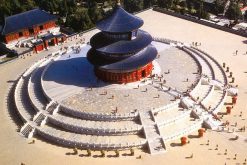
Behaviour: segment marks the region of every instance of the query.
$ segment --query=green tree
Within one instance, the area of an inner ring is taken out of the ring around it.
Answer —
[[[223,13],[224,9],[224,7],[223,3],[218,0],[215,0],[214,5],[214,6],[213,10],[214,14],[219,15],[217,14]]]
[[[238,3],[234,2],[231,2],[228,9],[225,14],[226,17],[231,20],[237,20],[241,18],[242,16],[241,10],[240,9]]]
[[[66,21],[66,25],[73,28],[75,31],[79,31],[86,30],[93,27],[93,24],[90,18],[89,17],[88,12],[86,8],[78,8],[74,14],[68,16]]]
[[[168,0],[157,0],[157,5],[162,8],[166,8],[167,7],[167,3],[165,2]]]
[[[23,0],[23,6],[25,9],[25,11],[31,10],[35,8],[36,7],[38,6],[36,5],[35,1],[31,0]]]
[[[144,4],[143,5],[143,0],[124,0],[124,6],[126,10],[132,13],[135,12],[142,10],[143,10]]]
[[[94,24],[95,23],[99,20],[102,19],[102,9],[99,9],[97,2],[94,0],[89,0],[88,5],[88,14]]]
[[[173,7],[174,7],[174,0],[157,0],[157,5],[160,7],[169,9]]]
[[[145,9],[150,7],[156,2],[153,0],[143,0],[143,8]]]

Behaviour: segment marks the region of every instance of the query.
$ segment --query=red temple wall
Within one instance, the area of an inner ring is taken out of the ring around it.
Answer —
[[[152,72],[153,67],[152,62],[145,66],[134,71],[125,73],[114,73],[106,71],[104,71],[96,69],[95,72],[96,76],[100,79],[107,82],[118,83],[127,83],[139,81],[143,78],[148,77]]]
[[[29,37],[30,35],[30,33],[28,29],[23,29],[18,32],[7,34],[8,35],[4,36],[6,44],[7,43],[8,43],[12,41],[17,40],[21,37]],[[53,21],[49,21],[51,22],[48,22],[42,25],[35,26],[33,27],[34,35],[36,35],[41,31],[43,31],[40,28],[40,26],[43,26],[43,30],[47,30],[48,29],[56,26],[56,23]],[[19,36],[19,32],[22,32],[22,36]]]

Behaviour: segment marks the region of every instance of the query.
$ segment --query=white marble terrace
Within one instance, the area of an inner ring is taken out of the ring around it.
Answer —
[[[127,84],[110,84],[100,81],[94,76],[93,67],[86,59],[86,54],[90,47],[86,44],[69,48],[66,52],[56,52],[52,54],[47,58],[38,61],[24,73],[20,77],[14,88],[14,101],[20,117],[25,123],[21,129],[20,134],[28,138],[35,136],[52,143],[67,147],[99,150],[104,149],[109,150],[148,147],[151,154],[167,152],[165,144],[169,141],[180,138],[198,130],[202,125],[206,125],[211,129],[216,129],[220,126],[221,122],[213,118],[213,114],[216,114],[222,108],[227,96],[227,88],[225,88],[228,83],[226,75],[223,69],[210,55],[194,47],[175,41],[157,38],[154,38],[153,44],[157,49],[159,53],[158,58],[153,62],[154,66],[153,74],[157,75],[153,78],[147,78],[139,82]],[[80,53],[76,54],[74,49],[80,49]]]

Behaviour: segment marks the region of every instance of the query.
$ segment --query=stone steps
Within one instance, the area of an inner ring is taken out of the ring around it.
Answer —
[[[185,51],[196,59],[199,63],[202,69],[201,71],[202,75],[207,75],[209,79],[215,79],[215,77],[213,69],[205,56],[204,56],[193,49],[189,47],[183,47],[184,52]]]
[[[26,82],[25,82],[27,78],[25,78],[21,77],[18,81],[14,94],[15,96],[14,98],[16,106],[21,117],[25,122],[31,120],[35,114],[35,111],[34,111],[32,106],[30,102],[29,101],[26,86]]]
[[[198,102],[199,101],[201,101],[206,98],[208,94],[210,91],[211,86],[207,85],[201,85],[197,90],[197,91],[193,93],[192,97],[196,99],[197,98],[199,98]]]
[[[149,146],[150,152],[152,155],[164,153],[166,152],[166,147],[164,143],[162,138],[159,138],[155,139],[155,140],[151,142],[147,142],[150,144],[148,144],[150,147]]]
[[[223,84],[224,84],[224,85],[228,83],[227,77],[224,71],[224,70],[218,62],[211,56],[205,52],[197,48],[193,47],[192,46],[192,50],[204,56],[210,64],[212,67],[214,71],[215,77],[216,77],[215,80],[217,80]]]
[[[37,113],[34,117],[33,120],[37,125],[41,125],[42,121],[46,119],[46,116],[41,112]]]
[[[114,122],[108,121],[94,121],[78,119],[67,117],[64,116],[60,114],[55,114],[57,115],[51,115],[48,117],[49,121],[49,123],[51,123],[56,126],[72,132],[80,133],[85,134],[90,134],[111,135],[118,135],[123,134],[121,135],[130,134],[137,134],[141,132],[142,130],[142,126],[138,124],[135,123],[135,121],[119,121]]]
[[[57,144],[59,144],[63,146],[70,147],[74,148],[74,147],[82,149],[89,149],[87,148],[98,150],[104,149],[108,150],[113,149],[126,149],[136,147],[142,147],[146,145],[146,140],[136,135],[120,136],[101,136],[85,135],[72,133],[59,130],[46,125],[42,127],[37,128],[37,134],[42,137]]]
[[[202,104],[206,107],[212,106],[211,107],[211,109],[214,109],[217,105],[219,101],[221,101],[222,96],[223,98],[223,91],[218,90],[214,90],[211,95],[210,99],[207,100],[202,102]]]
[[[162,135],[161,133],[164,142],[168,142],[169,141],[178,139],[182,137],[182,136],[186,136],[193,132],[197,131],[200,127],[201,128],[203,121],[202,119],[198,119],[198,120],[193,121],[189,123],[183,125],[178,128],[170,128],[170,131],[168,130],[161,129]]]
[[[166,111],[162,111],[154,115],[155,121],[157,124],[157,125],[161,126],[159,125],[164,125],[170,123],[172,121],[174,121],[181,116],[185,115],[184,117],[186,117],[185,113],[187,112],[187,110],[182,108],[179,108],[177,104],[177,107],[174,107],[170,110]],[[187,116],[189,116],[189,113],[187,113]]]
[[[151,111],[147,111],[149,112],[144,112],[140,113],[140,120],[143,126],[144,133],[148,143],[148,147],[151,154],[158,154],[162,153],[166,151],[166,148],[164,143],[160,136],[160,132],[159,129],[154,120],[154,117]]]
[[[195,123],[194,118],[183,118],[185,119],[178,120],[178,121],[166,126],[166,125],[159,127],[161,136],[163,137],[164,136],[168,136],[166,135],[172,134],[178,131],[179,130],[181,130],[194,123],[194,121]]]
[[[28,123],[27,123],[21,128],[20,133],[21,135],[25,137],[29,137],[28,136],[33,129],[33,127]]]
[[[48,116],[48,122],[55,125],[56,126],[62,128],[71,132],[89,134],[102,134],[106,135],[129,134],[135,134],[139,133],[142,129],[142,126],[138,124],[137,125],[135,121],[123,121],[113,122],[107,121],[109,122],[99,121],[94,121],[79,119],[72,116],[68,116],[61,114],[63,113],[58,113],[54,115],[52,115],[57,105],[55,102],[50,102],[48,105],[45,97],[41,91],[42,91],[40,80],[41,78],[42,72],[44,69],[44,67],[39,67],[32,75],[30,80],[29,81],[28,87],[29,97],[33,105],[34,109],[35,109],[39,112],[41,112],[47,116]],[[42,110],[46,109],[46,111]],[[36,98],[41,98],[39,99]]]

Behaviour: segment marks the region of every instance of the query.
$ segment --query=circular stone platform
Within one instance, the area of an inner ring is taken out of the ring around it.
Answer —
[[[77,111],[100,113],[110,113],[117,108],[119,113],[127,113],[135,111],[146,111],[164,106],[169,103],[174,99],[174,96],[166,91],[160,89],[161,83],[165,87],[171,87],[176,89],[181,92],[184,92],[192,87],[190,86],[197,81],[199,76],[196,72],[199,68],[193,58],[179,49],[170,45],[158,42],[151,43],[156,47],[159,53],[159,57],[153,63],[154,67],[153,74],[157,75],[154,79],[148,78],[139,82],[127,84],[109,84],[98,80],[94,74],[93,66],[88,62],[86,56],[87,52],[90,48],[90,46],[86,45],[82,48],[79,54],[72,53],[64,55],[50,65],[44,74],[43,79],[43,89],[49,98],[58,102],[58,103]]]
[[[28,138],[35,136],[62,146],[82,149],[105,150],[109,150],[137,148],[149,148],[150,154],[162,153],[166,152],[166,143],[172,140],[178,139],[200,129],[203,125],[210,129],[217,129],[222,123],[215,119],[215,115],[222,107],[227,96],[227,89],[224,88],[228,83],[227,77],[222,67],[208,54],[196,48],[181,43],[168,41],[164,39],[155,39],[161,42],[152,42],[159,52],[158,58],[153,62],[154,68],[152,76],[138,82],[119,85],[120,84],[109,84],[98,80],[94,75],[93,68],[85,56],[90,48],[88,45],[82,45],[79,50],[77,45],[63,52],[55,52],[50,56],[39,61],[26,70],[18,80],[14,88],[13,99],[19,115],[24,123],[20,130],[21,135]]]

